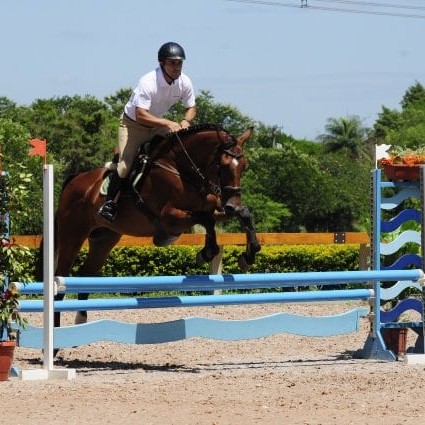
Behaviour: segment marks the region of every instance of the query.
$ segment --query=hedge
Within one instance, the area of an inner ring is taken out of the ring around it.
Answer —
[[[359,245],[288,245],[286,246],[266,246],[257,254],[255,263],[249,271],[254,273],[277,272],[337,271],[352,270],[359,270]],[[200,248],[196,246],[173,246],[165,248],[145,247],[114,248],[101,272],[105,276],[169,275],[209,274],[209,265],[199,267],[196,263],[196,254]],[[223,249],[222,268],[223,274],[241,273],[237,262],[238,256],[244,252],[244,248],[237,246],[228,246]],[[78,261],[76,270],[83,260],[85,255],[84,250]]]

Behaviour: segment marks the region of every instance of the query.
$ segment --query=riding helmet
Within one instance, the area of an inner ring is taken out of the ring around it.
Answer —
[[[184,50],[178,43],[172,42],[167,42],[161,46],[158,52],[158,61],[161,62],[165,59],[174,59],[185,60],[186,58]]]

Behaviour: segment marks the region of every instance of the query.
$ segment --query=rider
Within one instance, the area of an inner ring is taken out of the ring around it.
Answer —
[[[187,128],[196,115],[195,95],[191,80],[182,71],[183,62],[186,58],[184,50],[180,45],[174,42],[167,42],[160,47],[158,54],[159,67],[141,77],[124,109],[119,128],[118,143],[119,155],[117,169],[112,172],[105,202],[97,212],[110,222],[115,219],[117,211],[117,200],[124,181],[128,175],[133,161],[140,146],[151,139],[156,135],[164,135],[169,132],[176,132],[181,129]],[[185,108],[185,115],[180,123],[163,118],[164,114],[180,100]]]

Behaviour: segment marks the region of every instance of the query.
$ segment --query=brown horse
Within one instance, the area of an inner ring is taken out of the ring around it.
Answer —
[[[55,220],[56,233],[55,246],[56,276],[68,276],[84,241],[88,238],[89,248],[87,258],[78,273],[83,276],[94,276],[98,274],[113,247],[117,244],[122,235],[143,236],[152,236],[155,244],[161,246],[169,244],[194,225],[199,224],[206,228],[205,245],[197,256],[198,263],[210,262],[219,252],[215,230],[215,222],[237,217],[245,229],[247,237],[246,251],[239,259],[240,268],[244,271],[254,262],[255,255],[260,249],[249,210],[241,205],[241,176],[247,165],[243,150],[244,143],[248,140],[252,132],[251,127],[239,137],[232,136],[222,129],[211,125],[190,127],[153,142],[148,155],[140,152],[136,164],[141,160],[143,173],[135,172],[137,184],[129,184],[123,191],[118,202],[117,218],[111,223],[98,215],[97,211],[104,200],[101,187],[108,172],[104,167],[79,174],[66,183],[61,194]],[[77,320],[84,321],[87,315],[84,311]],[[86,299],[89,294],[79,294],[79,299]],[[59,315],[55,323],[59,326]]]

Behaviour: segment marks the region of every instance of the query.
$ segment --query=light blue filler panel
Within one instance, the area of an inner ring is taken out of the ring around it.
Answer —
[[[103,320],[72,326],[55,329],[54,338],[54,344],[56,348],[62,348],[71,347],[103,341],[111,341],[130,344],[150,344],[163,343],[197,337],[219,340],[239,340],[260,338],[285,333],[307,336],[323,337],[346,334],[358,331],[360,319],[368,314],[368,308],[357,308],[335,316],[306,316],[284,313],[245,320],[220,320],[196,317],[192,317],[168,322],[147,324],[134,324],[107,320]],[[20,346],[32,348],[43,348],[43,329],[30,326],[21,333]]]

